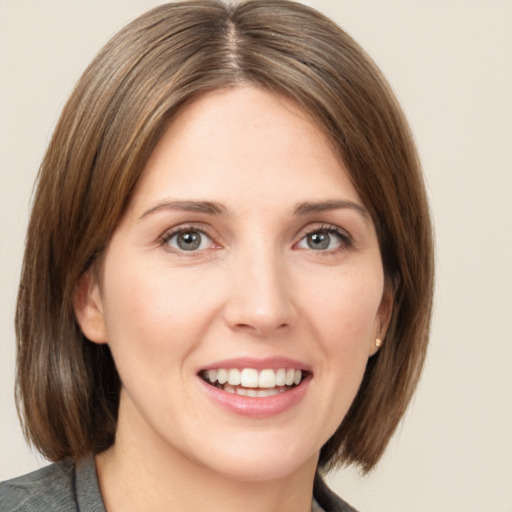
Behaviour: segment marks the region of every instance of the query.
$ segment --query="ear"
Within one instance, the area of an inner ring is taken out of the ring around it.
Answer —
[[[379,306],[375,320],[374,331],[372,338],[369,343],[369,355],[370,357],[376,353],[385,341],[387,330],[389,326],[393,309],[394,299],[394,292],[392,284],[389,279],[386,279],[380,305]],[[376,342],[380,339],[380,343]]]
[[[75,289],[73,300],[73,305],[75,316],[84,336],[93,342],[103,344],[108,342],[107,332],[99,284],[94,271],[91,267],[79,280]]]

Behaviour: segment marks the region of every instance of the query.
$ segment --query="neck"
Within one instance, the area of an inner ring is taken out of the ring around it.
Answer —
[[[171,448],[162,446],[160,439],[132,431],[133,424],[127,431],[119,421],[115,445],[95,458],[101,491],[107,512],[150,510],[156,512],[172,510],[191,512],[207,510],[211,512],[227,512],[243,510],[247,512],[310,512],[314,477],[318,457],[313,457],[290,474],[270,479],[260,478],[250,480],[217,472]]]

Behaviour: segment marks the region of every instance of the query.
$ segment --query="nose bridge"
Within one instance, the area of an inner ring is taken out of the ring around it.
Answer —
[[[295,319],[295,311],[292,298],[288,272],[283,256],[274,246],[263,242],[259,244],[251,244],[237,255],[233,270],[230,276],[230,295],[226,305],[226,318],[232,328],[243,329],[258,335],[265,335],[276,329],[291,326]]]

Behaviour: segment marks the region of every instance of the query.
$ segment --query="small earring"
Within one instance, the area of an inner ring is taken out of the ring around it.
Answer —
[[[382,344],[382,339],[380,338],[376,338],[375,343],[377,348],[380,348]]]

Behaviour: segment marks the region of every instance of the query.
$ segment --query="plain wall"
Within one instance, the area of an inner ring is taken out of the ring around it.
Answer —
[[[431,345],[426,368],[413,404],[378,468],[365,479],[348,469],[328,478],[335,490],[362,512],[512,511],[512,18],[512,2],[504,0],[313,0],[305,2],[329,15],[360,42],[381,67],[398,96],[413,127],[425,171],[435,225],[437,242],[437,286]],[[18,424],[13,397],[14,365],[14,308],[33,180],[59,113],[77,78],[105,41],[128,21],[161,2],[149,0],[0,0],[0,385],[0,479],[11,478],[46,463],[27,448]]]

